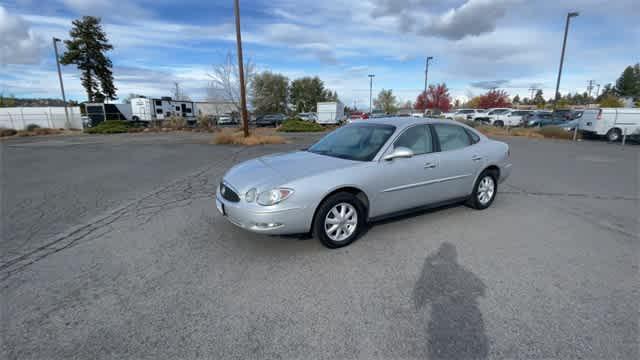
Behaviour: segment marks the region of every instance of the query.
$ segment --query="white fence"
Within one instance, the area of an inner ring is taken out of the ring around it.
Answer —
[[[0,108],[0,128],[10,128],[18,130],[22,130],[26,129],[28,125],[33,124],[37,125],[43,128],[65,128],[66,119],[65,114],[64,107],[9,107],[7,108]],[[69,115],[70,128],[77,129],[82,129],[81,111],[79,107],[68,107]]]

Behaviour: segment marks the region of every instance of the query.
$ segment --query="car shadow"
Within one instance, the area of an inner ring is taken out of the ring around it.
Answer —
[[[413,291],[413,300],[417,311],[423,311],[430,307],[430,318],[426,331],[429,359],[487,359],[489,346],[482,315],[478,305],[477,299],[485,295],[486,287],[482,280],[458,263],[456,247],[452,243],[444,242],[437,251],[426,258],[419,278]]]

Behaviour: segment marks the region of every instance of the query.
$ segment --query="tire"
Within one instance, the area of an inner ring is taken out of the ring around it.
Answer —
[[[366,212],[365,207],[360,200],[350,193],[342,192],[330,196],[321,203],[316,212],[313,223],[313,233],[325,247],[333,249],[343,247],[348,245],[355,241],[366,225]],[[336,214],[340,214],[343,208],[346,215],[345,219],[338,219]],[[337,230],[329,231],[333,226],[337,226]],[[349,211],[355,211],[355,214],[349,216]],[[353,224],[353,229],[348,226]],[[331,222],[338,222],[333,224]]]
[[[499,127],[504,127],[504,122],[500,120],[494,122],[494,126]]]
[[[617,128],[613,128],[608,131],[606,135],[608,141],[611,142],[615,142],[619,141],[622,135],[621,132],[621,130]]]
[[[474,186],[472,194],[467,203],[471,207],[478,210],[482,210],[488,208],[493,202],[496,196],[498,189],[498,185],[497,172],[489,170],[484,170],[478,178]],[[482,190],[481,186],[486,184],[482,182],[486,180],[487,181],[493,184],[493,190],[487,199],[481,194]]]

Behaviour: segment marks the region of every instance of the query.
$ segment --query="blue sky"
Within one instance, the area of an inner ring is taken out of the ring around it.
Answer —
[[[585,91],[588,79],[603,84],[614,81],[626,66],[640,61],[640,8],[635,0],[573,0],[561,1],[485,0],[322,0],[240,0],[245,57],[251,58],[258,71],[269,70],[283,73],[291,79],[303,76],[319,75],[328,87],[338,92],[343,103],[368,107],[369,84],[367,74],[375,73],[374,92],[391,87],[401,100],[414,100],[424,85],[424,60],[427,55],[435,58],[429,70],[429,83],[446,82],[454,97],[461,99],[484,92],[486,87],[496,84],[512,95],[527,96],[532,85],[542,88],[548,98],[553,93],[559,58],[566,11],[580,11],[580,16],[572,20],[561,92]],[[175,80],[193,100],[204,100],[213,65],[223,62],[226,54],[235,49],[232,0],[182,1],[156,0],[117,1],[101,0],[0,0],[0,92],[17,96],[60,97],[50,37],[67,38],[72,20],[83,15],[100,16],[114,49],[111,53],[118,92],[121,98],[132,92],[153,96],[169,95]],[[69,98],[85,101],[78,74],[72,65],[62,68]]]

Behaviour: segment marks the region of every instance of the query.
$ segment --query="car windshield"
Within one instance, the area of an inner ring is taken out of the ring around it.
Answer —
[[[327,135],[307,150],[318,154],[329,156],[358,161],[369,161],[373,159],[380,149],[386,142],[396,129],[393,125],[373,124],[355,124],[339,128]]]

